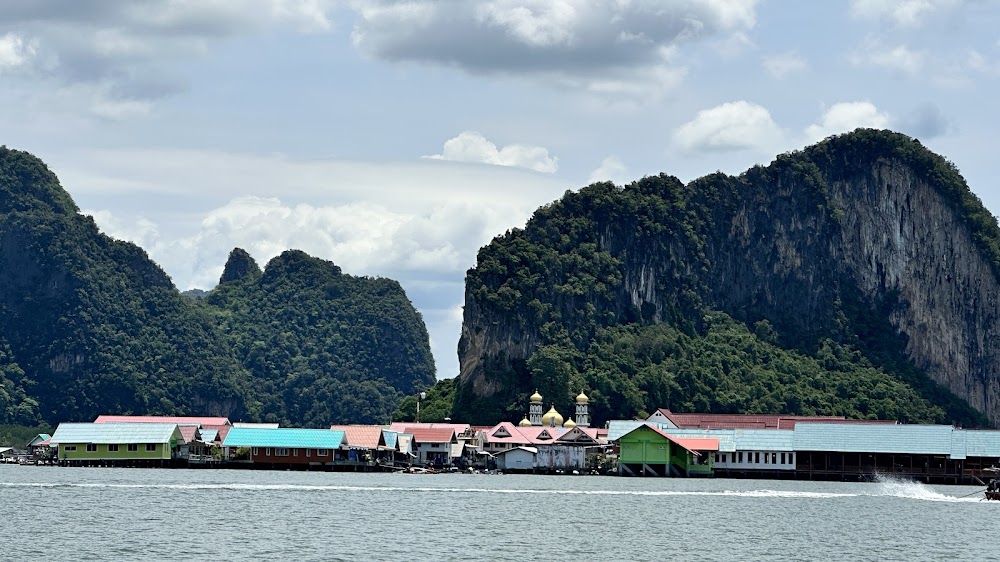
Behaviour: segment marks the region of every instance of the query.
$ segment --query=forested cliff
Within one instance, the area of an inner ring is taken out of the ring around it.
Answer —
[[[289,251],[271,261],[263,273],[243,250],[234,250],[219,286],[202,300],[182,296],[165,273],[139,247],[101,234],[91,217],[82,215],[50,169],[32,155],[4,147],[0,149],[0,422],[24,425],[90,420],[99,414],[225,415],[235,419],[278,421],[287,424],[323,426],[332,422],[387,422],[401,395],[434,382],[434,370],[425,326],[400,286],[392,280],[345,276],[334,264]]]
[[[512,230],[482,249],[466,280],[466,299],[459,353],[461,370],[454,415],[483,423],[521,415],[527,395],[536,387],[565,412],[580,388],[589,391],[595,422],[666,407],[681,411],[801,413],[980,425],[1000,422],[998,332],[1000,233],[995,219],[969,190],[956,168],[909,137],[885,131],[861,130],[821,142],[734,177],[714,173],[685,185],[671,176],[647,177],[622,188],[606,183],[590,185],[536,211],[524,229]]]

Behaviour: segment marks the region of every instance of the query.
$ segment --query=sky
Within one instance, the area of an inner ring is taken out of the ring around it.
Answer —
[[[663,172],[687,181],[718,171],[734,174],[827,137],[859,127],[890,128],[912,136],[956,164],[973,190],[995,215],[1000,209],[1000,191],[994,186],[1000,125],[1000,4],[987,0],[479,0],[147,0],[136,2],[101,0],[0,0],[0,144],[41,156],[84,212],[93,216],[104,233],[142,246],[182,290],[215,287],[231,249],[245,248],[262,266],[285,249],[298,249],[338,264],[346,273],[397,279],[427,323],[439,378],[457,376],[465,273],[491,238],[523,225],[535,209],[593,181],[624,183]]]

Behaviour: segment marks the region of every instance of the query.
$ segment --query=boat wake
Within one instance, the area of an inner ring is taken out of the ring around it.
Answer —
[[[380,486],[276,484],[204,483],[149,484],[145,483],[106,483],[0,482],[0,488],[42,488],[200,490],[245,492],[268,491],[302,493],[331,492],[362,493],[380,492],[442,494],[488,494],[598,496],[711,496],[747,498],[825,499],[859,497],[895,497],[923,501],[948,502],[979,502],[982,496],[958,497],[945,495],[921,483],[879,474],[874,480],[875,489],[856,492],[823,492],[761,489],[755,490],[577,490],[555,489],[469,488],[421,486]]]
[[[905,479],[890,475],[876,474],[873,481],[876,486],[875,490],[867,495],[876,496],[889,496],[922,501],[943,502],[979,502],[982,498],[982,494],[973,494],[967,497],[946,495],[936,491],[924,484],[916,481]]]

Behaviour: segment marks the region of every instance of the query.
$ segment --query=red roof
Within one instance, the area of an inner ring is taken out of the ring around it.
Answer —
[[[805,416],[781,414],[722,414],[700,413],[674,413],[667,409],[658,409],[657,413],[669,419],[673,424],[682,429],[694,428],[703,429],[793,429],[796,422],[835,423],[895,424],[895,421],[873,420],[849,420],[842,416]]]
[[[454,429],[448,428],[403,427],[399,432],[411,434],[415,443],[451,443],[455,437],[455,433]]]
[[[382,426],[374,425],[331,425],[330,430],[340,430],[344,432],[346,444],[350,447],[373,449],[377,449],[380,443],[383,429]]]
[[[223,443],[229,431],[234,427],[230,425],[203,425],[202,429],[212,430],[216,430],[218,433],[216,439],[219,443]]]
[[[719,440],[716,438],[701,438],[679,437],[672,437],[672,440],[683,447],[691,451],[719,451]]]
[[[198,426],[213,425],[231,425],[227,417],[180,417],[158,416],[130,416],[108,415],[100,415],[93,423],[119,423],[123,422],[134,423],[174,423],[180,425],[194,425]]]
[[[700,450],[707,451],[718,450],[718,439],[714,438],[685,438],[675,437],[670,435],[650,424],[647,423],[635,429],[638,429],[645,427],[653,431],[672,442],[682,447],[691,452],[696,453]]]
[[[470,429],[470,424],[449,423],[407,422],[395,422],[390,424],[390,431],[410,433],[409,431],[404,431],[404,428],[413,429],[413,428],[434,429],[452,429],[456,435],[458,435]]]

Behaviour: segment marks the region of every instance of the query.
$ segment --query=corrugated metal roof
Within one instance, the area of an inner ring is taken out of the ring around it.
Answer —
[[[139,416],[111,415],[99,415],[94,423],[171,423],[179,425],[229,425],[229,418],[221,417],[201,417]]]
[[[950,455],[952,459],[966,459],[966,432],[959,430],[952,430],[952,443]]]
[[[397,433],[397,448],[400,452],[405,454],[412,455],[413,453],[413,435],[405,433]]]
[[[227,447],[272,447],[295,448],[324,449],[335,449],[340,447],[344,437],[344,431],[323,429],[287,428],[233,427],[226,436],[223,445]]]
[[[637,420],[610,420],[608,427],[608,441],[616,441],[626,434],[645,424],[648,424],[657,427],[662,427],[661,425],[654,422],[641,421]]]
[[[275,429],[279,428],[280,424],[277,422],[236,422],[232,425],[235,427],[252,428]]]
[[[874,453],[888,453],[950,455],[952,450],[952,426],[942,425],[881,425],[806,423],[798,422],[795,427],[793,443],[795,451],[828,451]]]
[[[966,455],[969,457],[1000,457],[1000,431],[990,430],[957,430],[965,434],[965,439]]]
[[[199,431],[202,441],[207,443],[210,442],[214,442],[218,436],[219,432],[213,429],[202,429]]]
[[[377,449],[380,444],[383,430],[382,426],[374,425],[331,425],[330,430],[339,430],[344,432],[347,445],[352,448],[373,449]]]
[[[664,427],[660,423],[660,428],[663,432],[676,437],[686,438],[709,437],[719,440],[719,452],[736,452],[736,446],[734,440],[734,430],[730,429],[707,429],[691,428],[685,429]]]
[[[52,444],[65,443],[124,444],[157,443],[169,443],[172,438],[178,440],[182,439],[177,424],[169,423],[63,423],[58,426],[50,441]]]
[[[455,430],[452,428],[437,428],[415,427],[406,427],[403,431],[413,436],[413,443],[451,443],[455,438]]]
[[[739,451],[763,451],[790,452],[794,450],[794,431],[782,429],[734,429],[735,449]]]
[[[396,449],[397,445],[397,439],[398,433],[383,428],[382,430],[383,440],[387,448]]]

